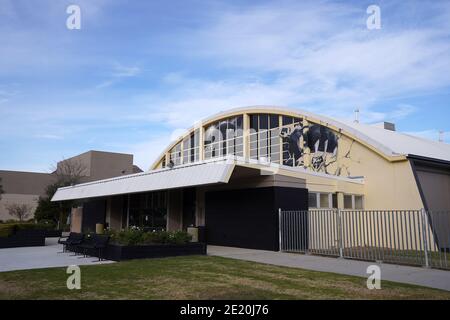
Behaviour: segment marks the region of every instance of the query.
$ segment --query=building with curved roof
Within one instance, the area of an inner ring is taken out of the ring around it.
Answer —
[[[222,112],[199,122],[167,147],[146,172],[88,183],[59,189],[52,201],[85,199],[83,208],[73,215],[93,222],[104,219],[112,228],[124,228],[132,225],[173,230],[184,229],[191,225],[205,226],[210,240],[215,243],[272,249],[276,249],[275,241],[277,224],[275,211],[279,208],[284,210],[331,209],[378,210],[450,210],[450,145],[396,132],[393,124],[370,125],[340,121],[301,110],[267,106],[251,106]]]

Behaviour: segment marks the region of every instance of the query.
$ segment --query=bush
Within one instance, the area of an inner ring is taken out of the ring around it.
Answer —
[[[35,223],[15,222],[13,223],[4,223],[0,224],[0,237],[7,237],[12,235],[18,231],[21,230],[52,230],[56,229],[54,224],[44,223]]]
[[[160,244],[184,244],[189,242],[192,237],[186,232],[181,231],[169,232],[165,231],[147,232],[135,228],[118,232],[112,231],[106,231],[111,237],[111,242],[122,245],[129,245]]]
[[[14,230],[13,225],[4,223],[0,225],[0,237],[7,237],[13,234]]]

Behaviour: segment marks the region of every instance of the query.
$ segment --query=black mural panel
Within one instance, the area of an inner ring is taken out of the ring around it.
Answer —
[[[308,206],[308,193],[307,189],[276,187],[250,189],[230,190],[207,192],[205,196],[205,211],[207,242],[208,244],[278,251],[279,242],[278,221],[278,208],[285,210],[307,210]]]
[[[315,171],[322,171],[327,173],[327,167],[336,161],[338,148],[338,141],[339,139],[336,133],[330,129],[324,126],[316,124],[308,125],[298,124],[290,126],[286,126],[281,129],[280,135],[285,146],[284,150],[289,151],[283,155],[283,164],[289,166],[299,166],[308,167],[305,163],[303,158],[306,152],[312,156],[309,168]]]
[[[82,228],[82,232],[95,232],[97,222],[99,223],[105,224],[106,214],[106,200],[91,200],[83,204]]]

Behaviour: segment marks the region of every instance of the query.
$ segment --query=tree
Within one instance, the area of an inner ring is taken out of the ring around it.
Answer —
[[[59,221],[60,217],[60,213],[61,209],[59,204],[51,201],[52,198],[59,186],[58,182],[47,186],[45,196],[39,198],[37,207],[35,213],[35,219],[39,221],[46,220],[54,221],[55,225]]]
[[[45,220],[50,220],[60,225],[65,224],[67,217],[70,213],[72,207],[76,206],[77,202],[73,201],[64,201],[57,203],[51,201],[58,188],[65,187],[77,184],[81,182],[83,177],[86,176],[86,166],[80,161],[69,159],[58,162],[53,168],[53,173],[56,178],[56,182],[47,186],[45,196],[39,198],[38,205],[35,213],[35,217],[38,221]]]
[[[9,204],[5,206],[6,209],[10,215],[14,217],[19,219],[21,222],[25,220],[30,217],[32,209],[31,205],[25,204],[20,204],[12,203],[14,204]]]
[[[57,184],[61,187],[69,186],[80,183],[82,178],[87,175],[87,169],[84,163],[78,160],[72,159],[61,160],[63,161],[58,162],[56,166],[52,167],[57,178]]]

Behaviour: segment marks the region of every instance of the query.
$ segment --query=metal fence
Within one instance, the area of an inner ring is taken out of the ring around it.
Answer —
[[[280,251],[305,253],[332,256],[353,259],[432,267],[450,270],[450,212],[429,212],[422,210],[380,210],[372,211],[350,210],[320,210],[298,211],[283,211],[279,210],[279,231]]]

